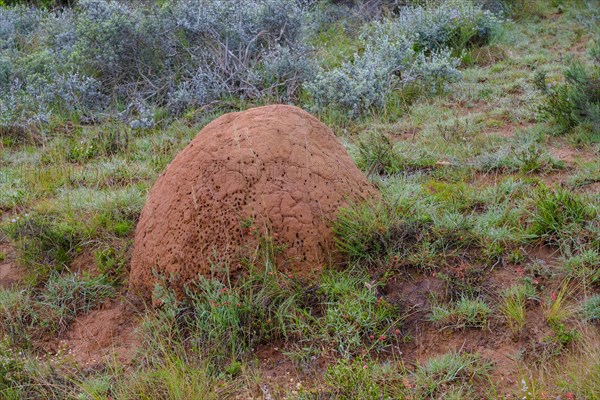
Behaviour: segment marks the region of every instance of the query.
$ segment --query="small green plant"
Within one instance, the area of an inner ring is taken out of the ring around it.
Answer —
[[[0,341],[0,397],[10,399],[9,395],[16,393],[14,389],[20,385],[24,374],[24,364],[19,355],[14,352],[8,339],[2,338]],[[11,397],[16,399],[18,397]]]
[[[395,152],[393,143],[384,133],[374,132],[370,132],[358,139],[358,156],[357,163],[359,167],[369,175],[374,174],[393,174],[398,172],[402,168],[398,163],[398,158]]]
[[[551,323],[550,326],[554,334],[553,340],[560,345],[564,347],[577,340],[581,337],[581,333],[575,328],[571,329],[567,328],[567,326],[563,323]]]
[[[7,289],[0,289],[0,336],[10,344],[24,348],[29,347],[31,334],[30,329],[38,324],[40,317],[35,309],[31,298],[32,294],[29,290]]]
[[[599,81],[600,69],[596,68],[589,70],[579,63],[574,63],[565,72],[565,84],[554,86],[546,81],[545,76],[541,75],[536,79],[538,87],[546,96],[544,104],[541,108],[542,116],[552,121],[564,132],[568,131],[580,125],[585,125],[593,132],[600,132],[600,86]]]
[[[118,283],[123,276],[124,268],[127,260],[126,257],[126,248],[120,249],[110,247],[94,251],[94,257],[99,271],[106,279],[116,283]]]
[[[5,252],[1,252],[0,250],[0,262],[4,261],[6,259],[7,255]]]
[[[415,372],[415,387],[418,398],[446,398],[445,395],[449,392],[454,392],[459,389],[466,392],[470,391],[472,383],[476,380],[485,378],[491,367],[476,354],[452,352],[429,359],[423,364],[418,366]]]
[[[508,10],[508,12],[511,18],[516,19],[525,19],[530,18],[534,16],[540,15],[540,11],[539,6],[537,1],[531,0],[504,0],[500,3]]]
[[[405,398],[408,391],[407,385],[408,381],[403,367],[394,363],[380,363],[371,361],[367,359],[357,358],[351,361],[343,359],[334,365],[328,368],[325,377],[325,382],[329,389],[328,391],[333,398],[340,399],[369,399],[398,398]]]
[[[385,254],[390,243],[391,228],[394,223],[394,215],[392,210],[383,202],[376,202],[353,205],[347,208],[342,208],[339,212],[333,228],[336,235],[336,241],[339,249],[353,260],[360,261],[368,261],[381,256]]]
[[[401,320],[398,309],[376,295],[376,286],[368,283],[368,277],[354,276],[347,273],[326,272],[324,276],[319,290],[324,296],[326,308],[324,318],[318,321],[321,325],[320,329],[323,340],[332,343],[336,351],[343,356],[350,356],[360,349],[363,344],[368,344],[371,348],[382,349],[387,347],[395,340]]]
[[[488,319],[492,312],[491,307],[481,299],[472,299],[463,295],[458,301],[448,306],[444,305],[433,305],[428,319],[435,324],[444,328],[460,329],[471,328],[483,328],[487,325]]]
[[[600,295],[594,295],[589,298],[583,303],[581,311],[584,320],[588,322],[596,323],[600,322]]]
[[[555,188],[550,190],[543,188],[539,190],[535,200],[534,210],[531,213],[531,223],[530,232],[550,243],[559,243],[564,237],[569,235],[571,230],[576,228],[592,217],[592,213],[584,201],[577,195],[565,189],[559,188]]]
[[[238,284],[200,277],[197,281],[189,286],[184,300],[176,300],[173,294],[163,285],[156,287],[155,296],[163,305],[162,309],[145,322],[146,331],[150,341],[164,340],[175,343],[187,341],[208,361],[217,368],[226,368],[233,362],[244,356],[254,346],[268,340],[277,340],[293,335],[297,320],[301,318],[302,311],[299,307],[297,292],[292,280],[274,269],[273,264],[269,262],[261,272],[251,265],[249,275]]]
[[[573,313],[573,309],[568,303],[569,298],[573,297],[573,290],[570,286],[568,280],[565,280],[558,291],[552,292],[549,300],[549,304],[545,310],[545,315],[549,326],[554,330],[562,333],[566,332],[564,325],[564,323]]]
[[[583,285],[593,285],[600,282],[600,268],[597,267],[600,265],[600,253],[591,249],[588,249],[575,256],[566,259],[563,267],[568,276],[579,279]]]
[[[76,316],[86,313],[106,299],[114,295],[116,291],[110,284],[106,283],[105,277],[101,275],[94,277],[72,273],[64,275],[54,273],[50,277],[44,289],[39,297],[38,306],[43,307],[44,311],[41,322],[41,326],[45,326],[47,329],[61,333],[65,331]]]
[[[7,236],[15,241],[20,261],[24,264],[35,269],[42,280],[48,272],[48,265],[60,269],[68,265],[83,237],[83,228],[79,222],[65,218],[60,218],[54,215],[37,215],[33,217],[19,219],[4,225],[3,229]]]
[[[526,282],[511,287],[505,290],[502,294],[502,299],[500,309],[503,314],[512,333],[516,335],[522,333],[526,320],[526,309],[527,301],[536,298],[536,293],[535,288],[530,282]]]
[[[164,349],[167,355],[156,365],[136,371],[128,375],[123,375],[122,371],[115,371],[118,378],[111,391],[115,395],[107,397],[123,399],[171,399],[175,400],[198,399],[216,400],[223,397],[228,398],[231,391],[231,384],[217,379],[211,370],[210,365],[207,361],[201,359],[194,361],[180,356],[171,349]],[[81,384],[85,398],[106,398],[105,394],[97,395],[95,390],[90,390]]]

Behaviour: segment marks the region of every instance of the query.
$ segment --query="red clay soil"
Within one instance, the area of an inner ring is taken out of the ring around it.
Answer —
[[[59,346],[65,349],[69,357],[81,366],[92,367],[117,360],[121,363],[127,364],[131,362],[140,343],[139,337],[134,333],[138,322],[132,307],[124,303],[109,301],[100,308],[76,319],[62,341]]]
[[[130,287],[146,297],[150,294],[158,275],[169,279],[169,285],[181,296],[185,285],[200,275],[223,277],[225,266],[233,274],[246,270],[243,260],[251,259],[261,237],[271,236],[281,249],[276,259],[278,268],[301,278],[311,275],[336,259],[330,223],[340,206],[378,194],[349,156],[343,146],[328,127],[300,108],[282,105],[273,105],[224,115],[207,125],[187,147],[176,157],[153,187],[138,223],[131,264]],[[222,269],[216,272],[214,266]]]
[[[22,280],[24,273],[23,269],[17,265],[15,260],[16,254],[13,246],[7,243],[0,242],[0,253],[2,256],[2,260],[0,260],[0,288],[8,288],[18,284]]]

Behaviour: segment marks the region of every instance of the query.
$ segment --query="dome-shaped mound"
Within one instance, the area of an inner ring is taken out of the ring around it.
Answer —
[[[243,112],[226,114],[208,124],[174,160],[160,177],[152,189],[137,226],[131,265],[130,286],[147,296],[156,282],[156,275],[167,278],[179,296],[184,285],[201,275],[210,276],[216,266],[226,266],[233,274],[244,268],[243,258],[256,248],[259,235],[270,234],[283,249],[277,256],[277,268],[302,276],[316,272],[336,256],[330,224],[340,206],[375,195],[376,191],[353,162],[331,130],[307,112],[292,106],[276,105],[251,109]]]

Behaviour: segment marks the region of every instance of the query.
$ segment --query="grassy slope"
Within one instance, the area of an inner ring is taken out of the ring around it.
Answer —
[[[473,54],[475,64],[464,69],[465,81],[454,86],[447,96],[419,99],[397,121],[385,116],[402,114],[393,105],[381,117],[344,125],[338,129],[360,166],[380,185],[389,203],[369,210],[365,221],[355,214],[340,231],[341,237],[369,233],[366,222],[375,221],[389,233],[388,247],[378,250],[358,248],[354,255],[358,265],[346,272],[323,276],[317,296],[311,297],[284,277],[262,278],[238,290],[236,298],[248,311],[205,318],[195,333],[214,332],[215,340],[205,339],[207,348],[224,342],[226,332],[230,351],[187,354],[176,335],[166,329],[178,327],[167,311],[149,312],[144,318],[145,350],[125,375],[119,361],[91,371],[70,365],[69,357],[49,357],[42,363],[12,356],[14,347],[26,347],[26,354],[47,356],[43,343],[65,337],[73,321],[110,297],[126,303],[121,284],[133,228],[146,193],[159,172],[212,116],[192,115],[160,131],[131,136],[121,125],[94,127],[60,124],[42,146],[4,142],[1,155],[0,204],[6,241],[0,249],[0,264],[15,260],[23,266],[21,289],[2,290],[3,331],[7,336],[0,349],[5,371],[19,371],[15,380],[26,389],[6,391],[3,397],[21,398],[29,385],[45,387],[45,397],[117,398],[302,397],[378,398],[383,394],[392,397],[494,398],[508,394],[535,399],[551,395],[599,398],[600,342],[596,325],[586,323],[578,312],[581,304],[598,292],[598,249],[584,247],[589,242],[586,218],[598,216],[600,169],[599,146],[575,134],[552,136],[552,128],[537,121],[535,108],[540,98],[533,85],[536,69],[548,71],[550,81],[560,81],[566,58],[582,58],[589,38],[572,13],[559,14],[549,6],[540,18],[511,23],[497,42]],[[579,219],[567,217],[556,230],[542,228],[543,238],[531,239],[533,226],[548,222],[539,209],[565,201],[545,194],[558,184],[574,196],[574,207],[596,208]],[[271,315],[282,315],[281,325],[290,327],[287,333],[277,326],[256,328],[261,334],[246,342],[229,329],[231,318],[266,320]],[[418,232],[407,241],[398,241],[391,226],[415,226]],[[254,311],[264,298],[274,299],[275,308],[260,316]],[[206,297],[222,295],[207,287]],[[298,299],[296,303],[280,301],[282,297]],[[306,299],[322,305],[305,307]],[[48,372],[51,364],[59,373]],[[30,341],[17,340],[28,334]]]

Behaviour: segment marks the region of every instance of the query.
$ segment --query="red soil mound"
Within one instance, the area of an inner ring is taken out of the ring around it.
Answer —
[[[175,158],[152,189],[137,227],[131,265],[130,286],[148,296],[156,280],[155,275],[166,277],[179,295],[183,286],[201,275],[208,276],[225,267],[232,273],[244,271],[244,263],[257,247],[259,239],[267,234],[283,247],[277,258],[278,268],[302,276],[310,275],[335,258],[334,245],[329,224],[339,207],[350,201],[359,200],[377,193],[353,162],[331,130],[311,115],[295,106],[274,105],[225,115],[208,124],[187,147]]]

